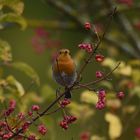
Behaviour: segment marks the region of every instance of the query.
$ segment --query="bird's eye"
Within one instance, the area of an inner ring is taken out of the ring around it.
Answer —
[[[69,51],[65,51],[65,54],[69,53],[67,52]]]
[[[59,54],[63,53],[61,52],[60,50]]]

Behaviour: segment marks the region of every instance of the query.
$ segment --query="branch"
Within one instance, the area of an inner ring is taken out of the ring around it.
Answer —
[[[50,110],[59,100],[59,99],[65,95],[65,92],[63,93],[50,104],[43,112],[39,114],[40,115],[35,117],[35,119],[34,117],[30,123],[31,126],[36,120],[37,120],[41,117],[45,115],[49,109]],[[22,133],[23,129],[21,127],[18,131],[13,134],[14,135],[7,140],[10,140],[17,136],[21,133]]]
[[[44,115],[50,115],[56,112],[62,108],[63,107],[59,107],[55,110],[47,113]]]
[[[82,67],[81,68],[78,74],[77,79],[77,81],[84,70],[88,63],[89,63],[93,56],[96,52],[98,48],[103,40],[105,36],[105,35],[107,32],[109,28],[115,13],[116,13],[116,9],[115,7],[112,13],[111,12],[110,18],[107,24],[106,25],[105,30],[101,38],[97,43],[96,45],[95,43],[95,47],[93,51],[86,60]],[[92,35],[94,33],[95,34],[93,30],[91,32]]]
[[[46,5],[47,3],[58,9],[60,11],[71,18],[73,22],[74,21],[77,25],[77,27],[80,27],[83,31],[84,20],[83,22],[84,17],[81,17],[83,16],[77,14],[77,11],[76,11],[69,6],[60,1],[56,0],[58,1],[50,0],[42,0]],[[133,50],[132,52],[127,49],[125,49],[127,48],[123,46],[123,44],[117,42],[107,37],[104,37],[105,41],[110,43],[112,44],[121,50],[125,51],[125,52],[129,53],[129,55],[135,58],[140,58],[140,56],[135,49],[132,48],[131,50]],[[94,31],[91,31],[92,37],[95,37],[96,35]],[[88,17],[84,18],[88,21],[90,20],[86,18]]]
[[[110,17],[112,17],[108,20],[110,21],[108,22],[104,32],[101,38],[95,45],[94,51],[92,52],[86,60],[82,67],[81,68],[79,72],[77,78],[75,83],[74,81],[74,84],[69,87],[70,88],[64,89],[66,90],[50,104],[44,111],[40,113],[35,117],[31,120],[29,126],[30,126],[36,121],[40,118],[47,114],[48,111],[63,97],[67,92],[68,91],[70,91],[74,89],[74,87],[78,85],[79,83],[79,78],[82,73],[87,65],[93,57],[93,56],[96,52],[104,38],[105,35],[109,28],[112,21],[114,15],[116,11],[116,7],[111,14]],[[19,128],[18,131],[13,134],[14,135],[7,140],[10,140],[19,135],[23,132],[23,128]],[[61,9],[62,7],[62,5],[58,2],[60,1],[56,1],[55,0],[56,5],[60,7],[57,7]],[[54,111],[52,112],[55,112],[61,108],[59,108]],[[48,1],[50,2],[54,2],[54,1],[50,0]],[[75,16],[74,15],[73,12],[71,15]],[[86,87],[88,85],[82,85]],[[65,9],[66,10],[67,10],[66,6]],[[82,22],[81,25],[82,27]],[[94,31],[93,32],[95,35]],[[80,86],[82,86],[81,84]]]
[[[98,83],[102,81],[107,79],[119,66],[121,63],[120,61],[114,68],[114,69],[111,70],[111,71],[101,78],[97,80],[83,84],[82,83],[83,88],[84,86],[87,87],[85,86],[90,86]],[[73,89],[79,89],[81,87],[79,86],[78,86]]]

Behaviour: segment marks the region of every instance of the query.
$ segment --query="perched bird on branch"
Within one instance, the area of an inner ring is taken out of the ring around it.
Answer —
[[[65,98],[71,98],[71,94],[69,90],[67,90],[75,81],[77,77],[76,67],[74,61],[71,57],[70,52],[68,49],[61,49],[58,54],[58,55],[53,64],[52,68],[53,72],[53,76],[56,82],[61,85],[65,87],[66,91],[65,96]]]

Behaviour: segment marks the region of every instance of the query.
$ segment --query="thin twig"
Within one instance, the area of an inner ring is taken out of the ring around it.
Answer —
[[[84,88],[90,91],[95,91],[95,89],[91,88],[88,86],[84,84],[79,84],[73,89]]]
[[[121,63],[120,61],[114,68],[115,69],[113,69],[101,78],[97,80],[93,81],[83,84],[81,85],[86,86],[90,86],[98,83],[102,81],[107,79],[119,66]],[[73,89],[77,89],[81,87],[77,86]]]
[[[96,52],[97,50],[104,38],[106,33],[108,30],[112,21],[113,17],[116,12],[117,8],[115,7],[111,15],[110,14],[110,18],[107,24],[106,25],[104,32],[101,38],[98,42],[99,43],[95,44],[95,47],[93,51],[86,60],[84,64],[82,65],[80,70],[79,71],[77,78],[77,81],[84,70],[88,63],[89,63],[93,56]],[[98,36],[97,37],[98,39]]]
[[[50,115],[54,113],[55,113],[63,107],[59,107],[53,111],[49,112],[43,115]]]
[[[59,99],[65,95],[65,92],[63,93],[50,104],[41,114],[40,112],[40,116],[36,116],[35,119],[34,117],[30,123],[30,125],[31,125],[37,120],[41,117],[45,115],[47,111],[51,109],[59,100]],[[21,128],[20,128],[13,136],[8,139],[9,140],[13,139],[15,137],[24,130]]]
[[[58,10],[63,12],[61,13],[63,13],[71,18],[74,23],[75,23],[78,28],[83,30],[84,21],[82,20],[84,19],[83,17],[78,15],[76,10],[69,6],[58,0],[57,1],[51,0],[42,0],[43,3],[47,5],[48,4],[49,4],[58,9],[60,9]],[[121,50],[123,50],[123,52],[127,53],[132,57],[136,58],[140,58],[139,54],[131,47],[131,50],[127,49],[126,45],[124,45],[121,43],[115,42],[117,41],[110,39],[112,38],[108,38],[106,35],[104,38],[104,41],[108,42],[106,43],[110,43],[114,46]],[[91,34],[92,38],[93,36],[95,37],[96,35],[94,31],[92,29]],[[85,20],[86,18],[88,22],[89,20],[89,18],[88,20],[86,16]],[[103,16],[105,17],[107,13]],[[95,20],[97,20],[96,18]],[[66,7],[68,8],[65,8]],[[73,14],[74,13],[76,14]],[[132,50],[134,51],[131,51]]]

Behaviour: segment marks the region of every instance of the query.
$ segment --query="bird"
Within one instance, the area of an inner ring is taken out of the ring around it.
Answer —
[[[56,82],[60,85],[64,87],[66,88],[64,89],[68,89],[71,85],[73,85],[76,80],[77,76],[76,66],[73,59],[72,58],[69,50],[67,49],[61,49],[61,51],[60,49],[56,58],[53,63],[52,67],[53,77]],[[71,95],[70,90],[66,90],[65,94],[65,98],[71,98]]]

